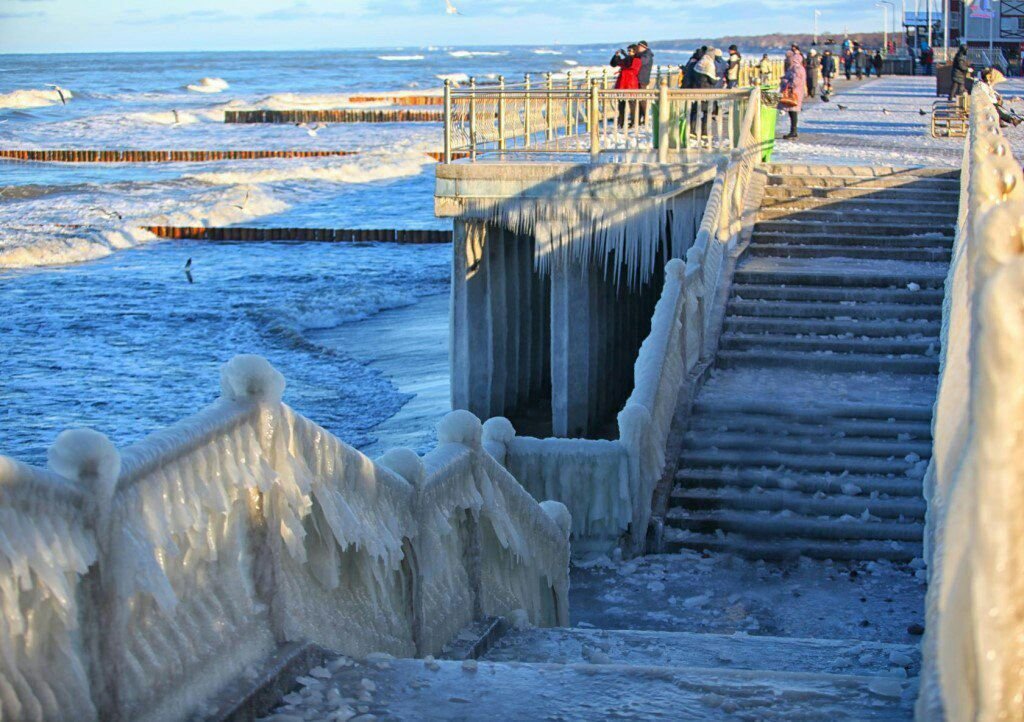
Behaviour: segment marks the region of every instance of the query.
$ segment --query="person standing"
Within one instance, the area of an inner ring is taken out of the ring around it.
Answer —
[[[882,71],[884,63],[880,50],[876,50],[876,52],[872,60],[872,64],[875,70],[876,76],[881,79],[882,75]]]
[[[926,45],[923,45],[920,57],[920,61],[924,71],[924,75],[931,77],[934,60],[934,52],[932,48]]]
[[[832,91],[832,83],[837,71],[836,59],[830,50],[826,50],[821,61],[821,69],[823,81],[823,90],[822,99],[826,101],[830,98]]]
[[[842,58],[846,79],[851,81],[854,54],[851,48],[844,49]]]
[[[966,92],[966,83],[971,71],[971,67],[967,55],[968,46],[964,44],[959,47],[952,63],[951,87],[948,99],[952,101],[958,98]]]
[[[609,64],[620,69],[615,88],[617,90],[635,90],[639,88],[639,75],[643,60],[637,55],[637,45],[630,45],[628,49],[616,51]],[[623,128],[626,120],[627,106],[631,106],[634,101],[630,102],[622,98],[618,105],[618,128]],[[629,127],[633,127],[635,121],[634,110],[630,107]]]
[[[809,53],[806,69],[807,81],[807,89],[808,97],[815,98],[818,94],[820,85],[821,69],[821,58],[818,54],[816,49],[812,48]]]
[[[762,85],[770,81],[771,77],[771,63],[768,54],[764,53],[759,64],[759,71],[761,78],[761,83]]]
[[[742,57],[736,44],[729,46],[729,54],[727,62],[726,81],[726,87],[729,89],[737,88],[739,84],[742,61]]]
[[[791,50],[786,57],[786,72],[780,84],[780,98],[778,109],[788,113],[791,127],[789,133],[782,138],[787,139],[798,139],[798,115],[802,108],[802,103],[806,96],[807,85],[806,70],[803,63],[803,59],[799,52]]]
[[[637,44],[638,50],[638,56],[642,62],[638,76],[639,89],[646,89],[650,87],[652,71],[654,64],[654,54],[650,49],[647,41],[642,40]],[[638,121],[641,126],[646,124],[648,105],[647,99],[640,99],[638,113],[639,117]]]
[[[858,41],[853,43],[853,55],[854,69],[858,80],[862,80],[864,78],[865,62],[865,54]]]

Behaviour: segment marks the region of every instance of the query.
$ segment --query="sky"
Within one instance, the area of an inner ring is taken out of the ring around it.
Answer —
[[[366,47],[402,47],[525,44],[535,45],[595,43],[638,37],[658,39],[812,31],[814,9],[820,10],[820,30],[832,32],[882,30],[882,11],[873,0],[452,0],[461,15],[445,14],[445,0],[0,0],[0,53],[227,50],[270,50]],[[924,4],[925,0],[907,0],[908,10]]]

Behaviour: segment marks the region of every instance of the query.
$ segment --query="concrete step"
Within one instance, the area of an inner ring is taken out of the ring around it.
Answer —
[[[605,663],[651,665],[673,668],[689,668],[770,669],[776,671],[891,676],[891,656],[912,660],[906,672],[915,677],[920,670],[920,652],[917,646],[853,640],[818,639],[655,631],[560,628],[551,629],[529,628],[509,631],[484,657],[487,661],[532,663],[551,662],[566,664],[594,663],[597,659]]]
[[[944,167],[905,166],[875,166],[853,165],[847,166],[788,163],[775,163],[764,166],[764,171],[770,175],[788,178],[795,177],[807,177],[820,178],[843,177],[867,181],[881,178],[926,179],[940,178],[947,179],[959,179],[960,173],[959,169]]]
[[[755,349],[743,351],[721,351],[717,357],[717,366],[724,369],[756,367],[787,368],[826,372],[877,371],[896,374],[937,374],[939,370],[939,358],[909,357],[868,354],[836,354],[807,352],[779,351],[772,349],[759,350]]]
[[[890,198],[878,196],[865,195],[858,197],[819,197],[809,196],[786,198],[777,198],[767,197],[763,199],[762,210],[779,209],[814,211],[820,210],[833,212],[883,214],[888,216],[891,220],[904,223],[918,223],[921,218],[934,215],[951,218],[955,223],[959,209],[959,201],[957,197],[949,200],[935,199],[920,200],[911,198]]]
[[[857,185],[816,186],[803,186],[788,184],[769,184],[765,189],[764,198],[772,201],[810,199],[833,200],[857,199],[856,198],[902,201],[907,200],[958,205],[960,196],[959,185],[954,183],[943,186],[928,184],[909,183],[902,185],[884,187]]]
[[[838,561],[855,560],[889,560],[897,562],[908,562],[921,557],[924,552],[920,543],[895,541],[849,540],[838,541],[815,539],[771,539],[749,538],[742,535],[721,533],[701,534],[667,527],[665,534],[665,548],[672,553],[685,549],[700,552],[730,553],[747,558],[774,561],[793,560],[801,556],[817,559],[829,559]]]
[[[707,511],[690,512],[677,507],[670,510],[665,520],[666,525],[700,534],[714,534],[718,529],[727,534],[735,533],[752,538],[786,537],[808,539],[896,541],[918,543],[923,539],[923,524],[919,522],[877,521],[865,521],[861,519],[828,515],[824,518],[813,517],[796,514],[737,511],[726,509]]]
[[[906,339],[883,340],[877,339],[818,337],[814,336],[798,336],[778,334],[750,334],[726,333],[721,336],[718,349],[727,351],[768,350],[777,350],[803,352],[864,353],[901,356],[906,355],[917,355],[929,357],[937,356],[939,344],[937,339],[910,340]]]
[[[730,296],[734,299],[751,300],[829,302],[833,303],[850,302],[934,305],[941,306],[944,294],[942,289],[921,289],[913,292],[906,288],[850,288],[839,286],[779,286],[749,283],[733,283]]]
[[[326,662],[332,676],[321,681],[309,677],[308,686],[275,712],[298,719],[329,719],[342,707],[377,719],[400,720],[550,720],[576,721],[606,719],[728,720],[743,719],[782,720],[816,719],[869,721],[911,719],[917,691],[917,679],[907,678],[734,669],[608,664],[574,664],[434,661],[397,658],[381,664],[346,660]]]
[[[825,233],[780,233],[755,231],[750,242],[759,245],[786,245],[875,247],[888,249],[905,248],[925,248],[949,251],[952,247],[953,237],[939,234],[932,234],[897,236],[869,235],[832,235]]]
[[[941,321],[942,307],[913,304],[858,303],[854,302],[838,303],[794,301],[772,301],[733,299],[728,304],[727,311],[728,315],[786,318],[808,318],[896,320],[932,320]]]
[[[841,336],[848,335],[854,337],[865,336],[879,338],[926,338],[930,340],[938,339],[941,325],[935,321],[920,320],[916,321],[841,319],[829,320],[810,318],[782,318],[728,315],[725,320],[724,328],[726,332],[757,334],[778,334],[812,336]]]
[[[878,458],[902,458],[912,453],[923,459],[930,458],[932,450],[931,440],[895,440],[891,441],[845,437],[832,438],[788,436],[779,434],[748,432],[736,430],[723,432],[689,431],[684,436],[683,449],[688,450],[744,450],[751,449],[788,454],[809,455],[864,456]]]
[[[952,238],[955,234],[955,222],[917,222],[913,223],[897,222],[891,218],[877,222],[866,222],[856,219],[844,221],[828,218],[794,217],[776,220],[760,220],[755,227],[755,232],[786,233],[815,233],[827,236],[849,235],[860,236],[898,236],[940,234]]]
[[[785,205],[761,208],[758,213],[758,221],[767,221],[781,219],[800,222],[845,223],[870,223],[887,224],[899,221],[901,229],[914,229],[909,232],[925,233],[937,226],[954,226],[958,217],[955,208],[949,211],[926,211],[914,212],[911,208],[899,209],[881,207],[881,204],[868,206],[862,208],[846,207],[817,207],[807,208],[800,204]]]
[[[911,479],[904,475],[896,476],[845,474],[838,475],[818,472],[800,472],[759,469],[730,469],[703,467],[699,468],[684,468],[677,472],[675,479],[685,488],[737,489],[751,491],[755,489],[780,489],[814,495],[820,493],[832,495],[843,493],[843,488],[854,491],[852,487],[860,488],[860,494],[869,497],[873,494],[899,497],[922,498],[922,484],[920,479]]]
[[[948,262],[951,258],[951,251],[947,249],[927,248],[888,248],[861,246],[861,247],[844,244],[810,245],[805,244],[785,245],[752,243],[746,250],[746,254],[755,257],[796,258],[841,258],[941,262]]]
[[[788,512],[806,516],[847,516],[860,517],[866,510],[871,516],[890,520],[923,522],[927,506],[922,498],[898,497],[894,499],[872,498],[868,496],[827,495],[823,494],[817,496],[793,490],[762,490],[758,492],[732,488],[697,488],[676,488],[670,498],[670,506],[695,512],[716,510]]]
[[[839,175],[833,176],[776,174],[768,176],[767,187],[804,188],[822,189],[826,188],[875,189],[891,189],[896,188],[919,189],[952,192],[959,192],[960,186],[959,179],[954,177],[930,177],[907,175],[901,175],[874,177],[846,176]]]
[[[689,449],[682,454],[681,467],[689,469],[708,468],[766,469],[785,470],[801,473],[816,473],[878,475],[904,475],[915,466],[901,456],[892,459],[871,457],[782,453],[760,448],[729,450],[704,449]]]
[[[820,437],[931,440],[930,424],[926,421],[885,419],[850,419],[838,417],[827,418],[791,416],[781,411],[769,414],[741,413],[704,413],[692,417],[690,427],[694,431],[730,431],[765,432],[784,437],[809,438]]]
[[[932,423],[932,405],[896,403],[886,404],[848,403],[836,404],[823,400],[812,408],[781,405],[775,400],[764,401],[755,399],[708,400],[698,397],[694,404],[693,411],[695,415],[721,415],[742,413],[766,416],[782,416],[789,420],[799,420],[808,422],[828,424],[837,419],[858,420],[876,420],[898,422],[917,422]]]
[[[944,275],[927,273],[915,268],[909,268],[906,273],[897,274],[889,273],[839,273],[825,271],[777,269],[767,270],[747,270],[741,265],[734,274],[734,283],[747,285],[828,286],[908,290],[908,284],[915,283],[922,289],[942,290],[946,279]]]

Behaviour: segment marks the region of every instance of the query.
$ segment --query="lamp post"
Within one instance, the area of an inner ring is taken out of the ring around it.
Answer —
[[[889,2],[876,2],[874,6],[883,8],[883,45],[887,52],[888,45],[889,13]]]
[[[818,44],[819,32],[818,25],[818,21],[821,14],[821,11],[815,8],[814,13],[814,45],[817,46]]]
[[[944,45],[943,56],[944,62],[949,62],[950,25],[949,27],[950,4],[948,0],[943,0],[943,41]]]

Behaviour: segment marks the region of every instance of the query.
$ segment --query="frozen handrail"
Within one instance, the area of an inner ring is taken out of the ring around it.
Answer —
[[[1024,339],[1024,177],[1001,130],[992,103],[979,93],[971,96],[970,125],[962,159],[960,212],[944,300],[939,388],[933,423],[934,452],[924,480],[928,509],[925,546],[929,579],[921,688],[917,705],[918,719],[1021,719],[1024,696],[1024,489],[1024,465],[1019,430],[1024,420],[1024,366],[1020,352]]]

